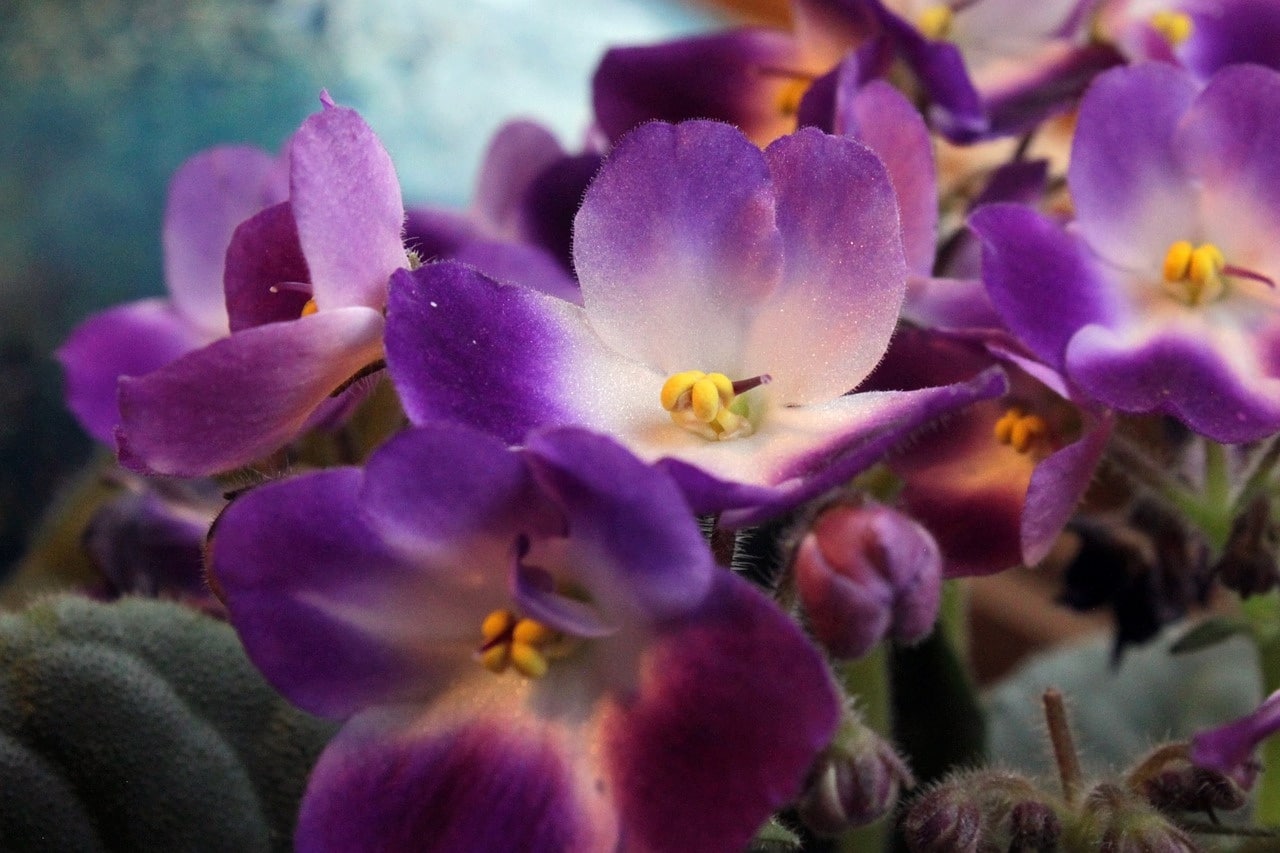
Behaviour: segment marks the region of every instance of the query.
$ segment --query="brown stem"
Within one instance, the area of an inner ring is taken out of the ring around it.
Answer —
[[[1048,730],[1063,791],[1064,798],[1069,805],[1074,804],[1082,784],[1082,773],[1073,740],[1062,694],[1054,688],[1049,688],[1044,693],[1042,698]]]

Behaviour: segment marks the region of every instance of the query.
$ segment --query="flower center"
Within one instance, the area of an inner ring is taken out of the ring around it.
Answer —
[[[1171,10],[1162,10],[1152,14],[1148,21],[1151,27],[1172,46],[1177,46],[1183,43],[1193,34],[1193,23],[1191,17],[1183,12]]]
[[[511,668],[527,678],[540,679],[549,670],[549,661],[565,657],[577,647],[577,640],[566,636],[542,623],[528,618],[518,618],[511,610],[499,609],[488,614],[482,622],[481,631],[483,642],[474,655],[484,668],[498,675]]]
[[[1036,448],[1049,438],[1049,426],[1041,416],[1025,413],[1020,407],[1010,407],[996,423],[993,430],[994,436],[999,443],[1008,445],[1018,453],[1025,454]]]
[[[318,312],[318,308],[315,299],[308,299],[302,308],[299,316],[304,317],[309,316]]]
[[[756,427],[749,418],[747,402],[743,397],[744,393],[770,381],[771,377],[766,374],[735,382],[723,374],[691,370],[673,374],[663,384],[660,396],[662,407],[669,412],[674,423],[709,440],[724,440],[751,435]]]
[[[954,11],[952,7],[946,4],[937,4],[927,7],[918,14],[915,20],[915,25],[922,35],[933,40],[939,40],[946,39],[950,34],[954,19]]]

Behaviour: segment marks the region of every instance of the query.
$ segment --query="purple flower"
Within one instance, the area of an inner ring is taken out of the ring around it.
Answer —
[[[349,720],[319,760],[304,798],[296,834],[298,850],[741,850],[767,816],[797,794],[810,763],[829,741],[839,719],[839,704],[822,658],[782,612],[749,585],[715,565],[675,484],[604,437],[576,430],[539,434],[517,453],[490,437],[462,427],[442,425],[403,432],[374,454],[365,469],[335,469],[263,486],[234,501],[214,529],[211,566],[249,655],[283,694],[310,712]]]
[[[1168,413],[1210,439],[1233,444],[1257,439],[1280,430],[1280,320],[1275,283],[1280,267],[1276,238],[1280,225],[1280,196],[1274,176],[1280,165],[1280,73],[1252,66],[1234,66],[1218,73],[1202,91],[1187,73],[1165,64],[1154,63],[1111,71],[1098,79],[1082,105],[1068,179],[1078,218],[1067,231],[1028,208],[992,204],[971,216],[971,224],[984,242],[984,277],[996,308],[1006,323],[1035,354],[1094,399],[1123,411]]]
[[[1190,761],[1198,766],[1214,770],[1229,776],[1245,789],[1251,788],[1260,767],[1253,755],[1258,745],[1280,729],[1280,690],[1266,698],[1256,710],[1236,720],[1216,728],[1197,732],[1191,739]]]
[[[1111,41],[1132,61],[1154,59],[1182,65],[1203,80],[1229,64],[1252,63],[1280,69],[1280,7],[1272,0],[1106,0],[1098,11],[1096,28],[1098,35]]]
[[[581,299],[573,276],[570,249],[572,221],[586,187],[598,167],[602,156],[592,151],[570,156],[546,129],[530,121],[512,121],[498,130],[485,154],[471,207],[464,214],[430,207],[411,208],[407,213],[406,244],[426,260],[449,258],[469,263],[497,280],[529,286],[576,303]]]
[[[470,423],[515,444],[538,426],[579,425],[615,435],[646,461],[662,460],[699,512],[743,508],[738,521],[779,511],[840,483],[871,463],[912,429],[941,412],[1000,391],[1002,378],[987,373],[970,384],[916,392],[847,395],[881,358],[895,324],[907,279],[893,191],[879,159],[859,143],[809,130],[778,140],[763,153],[730,126],[708,122],[646,125],[619,143],[591,186],[575,223],[575,260],[585,306],[570,305],[524,289],[501,286],[465,266],[443,262],[395,275],[388,313],[387,358],[409,418],[419,424],[441,419]]]
[[[225,292],[231,334],[146,375],[120,380],[121,426],[116,435],[121,464],[139,471],[190,476],[204,475],[244,465],[279,448],[309,426],[333,416],[348,400],[331,398],[349,379],[380,360],[389,274],[408,263],[401,239],[403,212],[398,183],[389,156],[356,111],[336,106],[324,95],[324,109],[306,120],[289,144],[289,201],[268,208],[237,227],[226,255]]]
[[[120,419],[116,387],[121,376],[143,376],[229,333],[223,291],[223,259],[235,227],[251,215],[287,197],[286,162],[252,147],[219,147],[195,155],[178,170],[170,184],[163,231],[164,268],[169,297],[146,299],[112,308],[81,323],[58,352],[66,377],[67,404],[86,431],[100,441],[110,443]]]

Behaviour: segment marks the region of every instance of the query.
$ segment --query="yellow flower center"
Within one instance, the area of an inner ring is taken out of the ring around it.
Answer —
[[[1163,265],[1163,287],[1169,294],[1191,306],[1201,305],[1217,298],[1224,291],[1224,271],[1227,265],[1224,255],[1216,245],[1209,243],[1193,246],[1189,241],[1179,241],[1172,244],[1166,254]]]
[[[954,10],[946,4],[937,4],[925,8],[917,17],[915,21],[916,28],[927,38],[935,40],[946,39],[950,34],[954,19]]]
[[[301,310],[300,317],[304,317],[309,316],[318,312],[318,308],[315,299],[308,299]]]
[[[509,668],[528,678],[541,678],[549,670],[549,661],[565,657],[577,647],[577,640],[566,636],[544,624],[533,619],[517,617],[511,610],[499,609],[487,614],[481,625],[482,643],[476,653],[476,658],[484,668],[496,674],[503,673]]]
[[[711,440],[724,440],[752,435],[756,427],[748,417],[747,401],[741,396],[747,391],[771,380],[767,374],[735,382],[722,373],[708,373],[692,370],[673,374],[663,384],[660,395],[661,405],[670,415],[674,424]]]
[[[1017,452],[1024,454],[1034,449],[1048,438],[1049,432],[1048,424],[1040,416],[1025,413],[1020,407],[1010,407],[994,426],[994,436],[999,443],[1008,445]]]
[[[1148,20],[1150,26],[1155,30],[1171,45],[1176,47],[1186,41],[1193,34],[1193,22],[1190,16],[1183,12],[1171,10],[1164,10],[1154,13]]]

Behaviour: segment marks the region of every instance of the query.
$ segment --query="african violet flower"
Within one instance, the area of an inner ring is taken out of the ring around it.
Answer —
[[[526,285],[575,302],[581,299],[572,272],[570,250],[572,220],[585,189],[602,158],[592,150],[574,155],[565,152],[550,131],[530,121],[511,121],[498,130],[485,153],[471,207],[464,213],[429,207],[410,208],[407,212],[405,242],[427,261],[442,258],[456,259],[471,264],[500,281]]]
[[[231,334],[146,375],[120,379],[121,426],[116,435],[121,464],[142,471],[190,476],[203,475],[244,465],[281,447],[307,426],[331,415],[347,401],[330,397],[352,377],[381,359],[387,284],[391,271],[408,264],[400,236],[404,215],[398,183],[389,156],[356,111],[335,106],[325,94],[323,110],[307,119],[289,143],[289,200],[263,210],[236,229],[226,255],[225,292]]]
[[[468,428],[441,425],[402,432],[372,456],[365,469],[334,469],[263,486],[234,501],[215,527],[211,567],[250,657],[282,693],[308,711],[349,721],[322,755],[309,783],[295,835],[298,850],[740,851],[767,816],[797,794],[808,767],[836,729],[840,707],[824,663],[793,622],[748,584],[715,564],[675,484],[604,437],[572,429],[535,435],[521,452]]]
[[[993,302],[1007,324],[1036,355],[1093,398],[1123,411],[1168,413],[1210,439],[1231,443],[1255,440],[1280,430],[1280,317],[1274,280],[1280,275],[1280,198],[1274,177],[1280,159],[1280,74],[1254,66],[1233,66],[1218,73],[1202,91],[1187,73],[1160,62],[1114,70],[1100,78],[1083,102],[1068,178],[1078,217],[1068,231],[1024,206],[990,205],[971,216],[971,224],[984,241],[984,274]]]
[[[1098,37],[1112,41],[1132,60],[1154,59],[1180,64],[1204,80],[1228,64],[1251,63],[1280,69],[1280,6],[1272,0],[1105,0],[1098,11],[1095,30]]]
[[[120,376],[143,376],[229,333],[223,290],[224,255],[237,224],[288,195],[285,161],[253,147],[231,146],[211,149],[191,157],[176,173],[170,184],[163,229],[164,269],[169,298],[150,298],[122,305],[92,317],[77,328],[57,353],[66,375],[67,404],[86,431],[100,441],[111,442],[120,418],[116,389]]]
[[[575,260],[585,306],[570,305],[522,288],[503,287],[464,265],[445,262],[395,274],[388,312],[387,359],[407,414],[415,424],[441,419],[471,423],[516,445],[535,427],[577,424],[615,435],[647,461],[658,461],[676,476],[699,513],[742,507],[745,517],[780,511],[841,482],[871,463],[912,429],[939,413],[1000,391],[1001,377],[987,373],[967,385],[902,393],[846,394],[867,375],[886,349],[903,297],[906,273],[892,188],[878,158],[859,143],[809,130],[778,140],[763,153],[727,124],[648,124],[619,142],[588,191],[575,226]]]
[[[1254,751],[1262,742],[1280,730],[1280,690],[1269,696],[1252,712],[1236,720],[1218,727],[1197,732],[1191,740],[1190,759],[1195,765],[1217,771],[1229,776],[1245,789],[1251,788],[1260,766],[1254,757]]]

